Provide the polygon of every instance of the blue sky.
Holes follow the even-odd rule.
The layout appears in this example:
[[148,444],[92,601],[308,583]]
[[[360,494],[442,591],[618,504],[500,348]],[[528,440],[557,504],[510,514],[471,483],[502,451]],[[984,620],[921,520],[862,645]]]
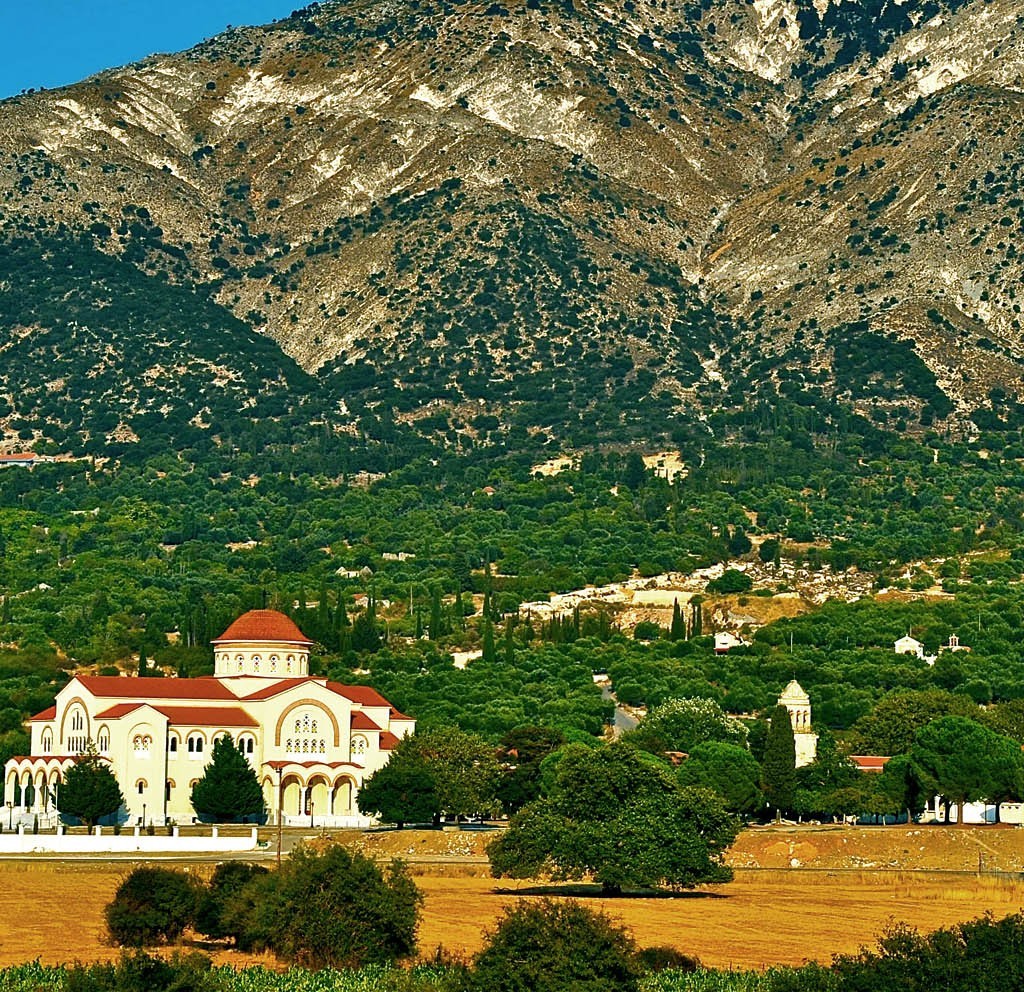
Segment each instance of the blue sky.
[[0,30],[0,99],[17,93],[24,89],[61,86],[76,81],[98,71],[131,62],[155,52],[180,51],[224,30],[228,24],[237,26],[266,23],[287,16],[292,10],[306,5],[307,0],[0,0],[3,15]]

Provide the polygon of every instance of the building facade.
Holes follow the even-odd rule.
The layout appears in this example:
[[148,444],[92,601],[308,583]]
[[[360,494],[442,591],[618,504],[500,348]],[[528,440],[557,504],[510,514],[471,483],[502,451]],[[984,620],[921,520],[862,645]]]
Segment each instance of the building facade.
[[358,810],[357,795],[362,782],[385,764],[399,739],[415,730],[415,721],[399,712],[372,688],[344,685],[309,675],[310,642],[289,617],[274,610],[254,610],[241,616],[214,643],[215,675],[188,679],[75,676],[57,695],[55,706],[31,718],[31,755],[11,758],[5,765],[5,794],[11,813],[45,815],[54,812],[63,772],[91,745],[112,767],[124,796],[129,823],[194,822],[191,791],[212,756],[213,742],[226,734],[240,747],[261,781],[265,806],[272,822],[333,826],[359,826],[370,822]]

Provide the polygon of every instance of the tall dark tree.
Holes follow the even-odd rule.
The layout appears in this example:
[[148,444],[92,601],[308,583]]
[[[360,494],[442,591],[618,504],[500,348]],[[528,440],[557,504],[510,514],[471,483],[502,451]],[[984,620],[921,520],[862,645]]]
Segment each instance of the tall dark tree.
[[124,799],[115,776],[106,761],[99,757],[91,741],[86,752],[65,772],[63,782],[58,791],[57,808],[62,815],[78,818],[91,828],[101,819],[114,813],[124,804]]
[[769,804],[779,815],[793,808],[797,783],[795,741],[789,713],[786,707],[780,705],[771,710],[769,727],[762,764],[762,788]]
[[669,640],[674,641],[684,640],[686,636],[686,623],[678,599],[675,599],[673,603],[673,611],[671,623],[669,631]]
[[256,773],[246,759],[244,754],[226,734],[215,740],[211,761],[204,774],[193,787],[191,801],[198,815],[222,822],[253,820],[260,818],[264,811],[263,796]]
[[482,659],[487,662],[493,662],[496,658],[495,645],[493,629],[493,625],[489,617],[485,617],[483,621],[482,654]]
[[639,451],[632,450],[627,454],[623,470],[623,483],[633,492],[637,492],[645,483],[647,474],[642,455]]

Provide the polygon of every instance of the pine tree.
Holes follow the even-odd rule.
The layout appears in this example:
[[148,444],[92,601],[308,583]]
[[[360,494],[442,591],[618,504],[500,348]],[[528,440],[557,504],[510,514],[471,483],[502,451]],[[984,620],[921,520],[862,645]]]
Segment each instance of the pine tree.
[[256,773],[249,764],[244,754],[226,734],[215,740],[211,761],[201,779],[193,786],[191,800],[194,808],[198,814],[220,822],[260,818],[264,810],[263,796]]
[[772,710],[762,763],[762,788],[769,803],[779,816],[793,807],[796,789],[796,755],[794,735],[789,712],[784,706],[779,705]]
[[65,772],[57,797],[57,807],[60,813],[80,819],[90,828],[94,827],[98,820],[115,812],[123,805],[124,800],[115,776],[107,763],[99,756],[90,740],[85,753]]

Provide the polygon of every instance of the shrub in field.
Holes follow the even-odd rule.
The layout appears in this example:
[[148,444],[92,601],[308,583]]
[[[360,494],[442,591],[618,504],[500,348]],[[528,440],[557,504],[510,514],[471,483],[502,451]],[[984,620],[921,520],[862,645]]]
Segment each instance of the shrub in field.
[[120,884],[113,899],[105,909],[106,922],[111,937],[116,944],[139,947],[174,942],[182,933],[194,920],[199,890],[196,882],[183,872],[165,868],[141,867],[133,870]]
[[484,948],[474,959],[472,988],[478,992],[619,992],[636,991],[641,971],[634,943],[627,931],[603,913],[591,910],[574,901],[543,900],[507,910],[494,931],[489,934]]
[[651,946],[643,948],[637,952],[637,960],[644,972],[655,973],[671,969],[681,972],[695,972],[699,966],[699,960],[669,946]]
[[402,864],[396,861],[382,871],[371,859],[334,845],[319,853],[300,846],[278,871],[253,878],[225,906],[224,921],[241,946],[268,949],[280,957],[312,968],[335,967],[356,968],[366,964],[385,963],[411,955],[415,950],[415,934],[422,897]]
[[229,861],[217,865],[205,891],[200,895],[195,918],[195,927],[197,931],[213,938],[221,938],[235,935],[232,927],[225,918],[225,910],[229,902],[237,896],[246,885],[255,878],[267,874],[267,869],[262,866],[243,862]]

